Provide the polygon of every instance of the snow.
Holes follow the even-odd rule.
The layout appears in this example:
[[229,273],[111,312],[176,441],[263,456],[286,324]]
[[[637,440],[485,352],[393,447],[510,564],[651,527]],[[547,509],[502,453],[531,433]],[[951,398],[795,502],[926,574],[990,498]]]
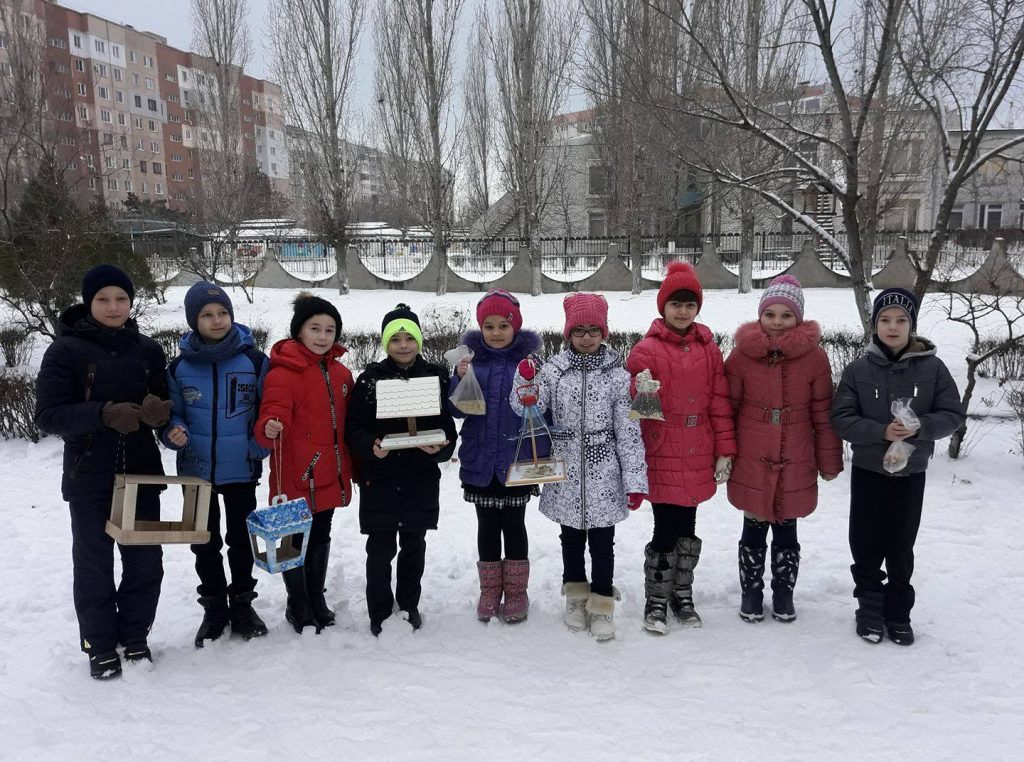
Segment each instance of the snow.
[[[191,554],[186,546],[164,546],[165,580],[151,643],[156,663],[126,668],[122,680],[104,684],[88,679],[86,657],[77,650],[77,629],[71,597],[70,521],[60,496],[61,442],[51,437],[38,444],[0,441],[0,478],[7,495],[0,538],[0,570],[7,594],[0,598],[0,760],[294,758],[329,759],[738,759],[918,760],[1011,758],[1024,739],[1024,656],[1018,640],[1024,625],[1019,496],[1024,474],[1014,420],[988,418],[969,432],[970,457],[950,462],[941,442],[930,468],[916,563],[915,646],[868,645],[854,635],[847,537],[849,475],[822,485],[818,512],[800,522],[803,561],[796,593],[797,621],[745,624],[739,619],[736,550],[742,518],[721,493],[697,512],[704,552],[696,573],[696,603],[705,627],[655,636],[642,631],[643,551],[653,520],[646,504],[618,528],[616,584],[622,592],[615,641],[600,644],[561,625],[559,528],[529,508],[532,607],[528,622],[512,626],[476,622],[475,515],[461,497],[455,462],[443,467],[440,531],[429,533],[419,633],[392,616],[378,640],[370,635],[365,611],[363,543],[354,506],[336,512],[327,592],[339,624],[321,635],[297,634],[285,623],[283,583],[259,571],[256,606],[271,630],[267,637],[249,642],[227,636],[199,651],[191,643],[201,617]],[[417,310],[471,308],[480,295],[369,291],[344,296],[318,289],[339,306],[347,330],[378,330],[381,315],[401,300]],[[967,330],[946,322],[934,302],[921,311],[921,332],[935,341],[961,387],[964,383]],[[235,291],[236,319],[273,325],[276,339],[286,333],[294,291],[259,289],[253,306]],[[754,317],[758,295],[708,291],[701,319],[719,332]],[[857,326],[852,296],[843,290],[807,290],[807,315],[829,328]],[[612,329],[644,330],[656,313],[654,290],[638,295],[608,293]],[[527,327],[560,327],[562,294],[520,298]],[[171,288],[167,302],[146,315],[153,327],[181,325],[184,289]],[[975,413],[994,413],[980,401],[997,395],[996,381],[980,380]],[[165,517],[180,509],[180,497],[165,494]]]

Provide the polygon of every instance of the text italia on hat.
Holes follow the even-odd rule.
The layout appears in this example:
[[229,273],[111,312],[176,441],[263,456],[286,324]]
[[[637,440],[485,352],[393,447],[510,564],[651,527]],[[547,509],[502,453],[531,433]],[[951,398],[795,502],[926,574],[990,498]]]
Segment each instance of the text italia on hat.
[[699,312],[702,306],[703,297],[701,285],[693,267],[689,263],[674,261],[668,264],[666,277],[659,288],[657,299],[658,312],[663,316],[666,303],[679,292],[689,292],[689,294],[683,294],[676,298],[685,297],[697,303]]
[[796,317],[798,324],[803,322],[804,302],[804,295],[800,282],[793,276],[783,274],[773,279],[763,293],[759,303],[758,313],[759,317],[769,306],[778,305],[786,307],[792,311]]
[[595,326],[600,328],[604,339],[608,337],[608,303],[603,295],[589,293],[576,293],[565,296],[563,302],[566,319],[563,332],[564,337],[568,340],[573,328],[584,326]]
[[907,314],[911,323],[911,332],[916,331],[917,325],[918,302],[914,294],[906,289],[898,288],[889,288],[882,291],[874,300],[872,312],[872,325],[876,330],[879,316],[882,311],[891,308],[899,308]]

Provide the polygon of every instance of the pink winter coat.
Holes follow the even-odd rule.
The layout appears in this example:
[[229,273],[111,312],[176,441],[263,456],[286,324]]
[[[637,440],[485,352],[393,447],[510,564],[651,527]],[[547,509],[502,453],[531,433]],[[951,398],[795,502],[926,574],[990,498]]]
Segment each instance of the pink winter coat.
[[696,322],[684,336],[674,333],[660,317],[653,322],[645,337],[632,348],[625,366],[633,376],[647,368],[655,379],[661,382],[660,395],[665,421],[641,420],[641,426],[646,452],[650,502],[693,507],[715,495],[714,467],[716,457],[734,455],[737,451],[722,355],[709,328]]
[[735,334],[735,346],[725,365],[736,422],[739,449],[728,484],[728,499],[736,507],[773,523],[809,515],[817,507],[818,473],[837,474],[843,470],[842,445],[828,423],[834,387],[828,357],[820,346],[821,330],[816,322],[806,321],[777,338],[769,337],[757,322],[743,324]]

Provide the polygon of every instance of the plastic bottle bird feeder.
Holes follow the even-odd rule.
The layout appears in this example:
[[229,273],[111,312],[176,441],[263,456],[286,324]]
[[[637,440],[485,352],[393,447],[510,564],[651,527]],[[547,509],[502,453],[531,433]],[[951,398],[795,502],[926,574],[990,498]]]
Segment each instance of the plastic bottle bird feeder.
[[551,441],[551,431],[538,406],[538,388],[536,384],[526,384],[518,388],[519,398],[523,405],[522,422],[513,461],[509,468],[506,480],[506,486],[517,486],[564,481],[566,478],[564,461],[555,458],[539,456],[537,438],[544,437]]
[[438,416],[441,412],[440,391],[440,381],[437,375],[419,378],[382,380],[376,383],[377,407],[377,420],[407,417],[408,433],[389,434],[382,438],[380,446],[383,450],[405,449],[431,445],[444,445],[447,441],[447,436],[443,430],[437,429],[418,431],[416,417]]
[[[116,474],[110,518],[106,523],[106,533],[121,545],[202,544],[209,542],[208,522],[211,487],[209,482],[195,477],[152,475]],[[139,485],[182,485],[184,490],[182,521],[137,520],[135,515]]]
[[[279,494],[273,500],[271,505],[254,509],[247,518],[247,523],[255,564],[269,573],[278,573],[303,565],[312,521],[312,514],[305,499],[288,500]],[[301,534],[302,540],[299,549],[293,546],[292,537]],[[260,550],[258,539],[262,539],[265,550]]]

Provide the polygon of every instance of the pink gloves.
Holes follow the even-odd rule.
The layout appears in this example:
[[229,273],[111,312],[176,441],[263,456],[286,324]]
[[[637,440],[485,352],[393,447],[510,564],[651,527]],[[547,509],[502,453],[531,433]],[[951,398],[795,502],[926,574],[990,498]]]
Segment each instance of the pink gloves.
[[627,506],[630,511],[634,511],[638,509],[642,502],[646,499],[646,495],[642,493],[629,493],[627,496]]

